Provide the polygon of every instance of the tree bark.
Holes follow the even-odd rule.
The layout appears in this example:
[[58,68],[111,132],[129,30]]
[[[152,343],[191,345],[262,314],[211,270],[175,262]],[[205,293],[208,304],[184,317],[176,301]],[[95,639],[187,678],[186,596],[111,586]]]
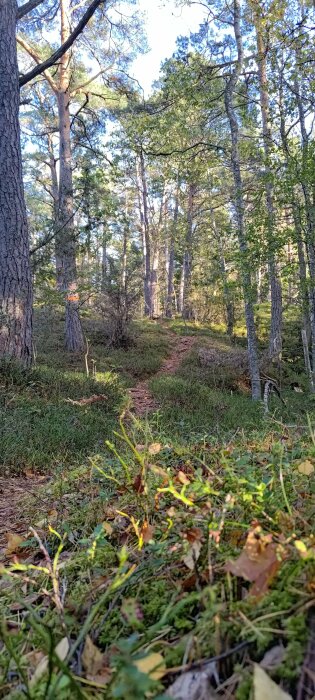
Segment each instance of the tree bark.
[[27,220],[23,186],[19,120],[19,76],[16,47],[16,24],[17,6],[14,0],[1,0],[0,7],[0,301],[1,307],[0,330],[0,357],[19,360],[26,367],[30,366],[32,361],[32,285]]
[[266,49],[259,16],[259,9],[255,0],[254,17],[256,36],[258,59],[258,69],[261,115],[262,116],[263,138],[265,161],[265,184],[267,215],[267,227],[268,261],[271,297],[271,324],[269,342],[269,354],[270,358],[280,358],[282,347],[282,294],[281,283],[275,250],[274,250],[276,238],[275,225],[275,214],[273,188],[272,177],[270,166],[270,160],[272,141],[267,73]]
[[177,187],[175,198],[173,219],[168,244],[167,268],[166,291],[166,295],[165,314],[167,318],[172,318],[173,312],[174,280],[175,254],[175,239],[179,208],[179,187]]
[[152,312],[151,305],[151,251],[150,232],[148,206],[148,195],[144,157],[143,152],[141,149],[139,159],[139,203],[143,248],[143,272],[144,294],[144,315],[150,317]]
[[252,295],[251,275],[248,266],[247,254],[248,248],[245,230],[243,185],[240,165],[239,142],[239,128],[237,116],[234,104],[234,94],[243,66],[243,47],[240,24],[240,0],[234,0],[233,19],[234,31],[237,48],[237,62],[225,89],[225,107],[229,122],[231,137],[231,166],[234,180],[236,221],[239,246],[242,259],[241,266],[241,271],[245,308],[245,313],[250,374],[252,397],[255,401],[261,399],[261,388],[256,336]]
[[193,241],[193,216],[194,200],[196,192],[196,186],[193,182],[188,185],[187,221],[185,247],[183,261],[180,294],[180,309],[183,319],[187,320],[191,318],[192,312],[190,300],[192,265]]
[[[79,314],[79,294],[77,290],[76,246],[74,224],[73,189],[72,166],[71,138],[70,103],[70,56],[66,52],[60,60],[59,71],[59,81],[57,94],[59,125],[59,191],[58,214],[56,242],[56,261],[59,266],[57,270],[57,282],[60,289],[65,292],[65,346],[68,351],[77,352],[82,351],[84,347],[84,339]],[[61,43],[65,42],[70,34],[70,9],[69,0],[61,0],[60,10],[61,14]]]
[[214,235],[217,245],[219,260],[219,265],[222,279],[223,289],[223,296],[225,305],[227,334],[232,341],[234,326],[234,305],[228,283],[228,276],[225,259],[224,251],[220,234],[217,229],[216,221],[213,210],[211,210],[211,222]]

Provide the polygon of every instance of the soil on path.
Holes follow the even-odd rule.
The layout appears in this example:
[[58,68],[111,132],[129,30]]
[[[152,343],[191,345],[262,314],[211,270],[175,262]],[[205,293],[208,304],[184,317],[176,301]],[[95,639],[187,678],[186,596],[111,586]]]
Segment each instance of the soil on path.
[[[8,540],[8,532],[25,536],[28,530],[29,524],[27,516],[23,509],[23,498],[27,495],[33,495],[36,499],[36,494],[39,485],[44,483],[47,477],[25,476],[17,477],[0,477],[0,562],[5,556],[5,551]],[[191,351],[197,338],[189,336],[179,337],[172,334],[172,349],[169,357],[165,359],[160,369],[154,376],[170,375],[175,373],[183,360],[184,356]],[[158,404],[149,390],[149,380],[141,380],[130,392],[132,403],[131,410],[138,416],[144,415],[158,408]]]
[[[181,364],[185,355],[191,351],[196,341],[196,337],[186,336],[178,338],[176,335],[170,356],[164,361],[159,371],[153,375],[157,377],[164,375],[171,375],[175,373]],[[132,402],[131,409],[137,416],[141,416],[158,409],[158,403],[152,395],[149,388],[149,383],[151,379],[140,381],[136,386],[129,390]]]

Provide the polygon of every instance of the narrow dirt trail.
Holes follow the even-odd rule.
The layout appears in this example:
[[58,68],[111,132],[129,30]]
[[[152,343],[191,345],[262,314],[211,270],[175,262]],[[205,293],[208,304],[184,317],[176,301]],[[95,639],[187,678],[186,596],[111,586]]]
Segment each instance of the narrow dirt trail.
[[[165,375],[171,375],[175,373],[181,364],[184,358],[191,350],[196,341],[196,337],[188,336],[180,337],[173,335],[174,340],[171,354],[163,363],[159,371],[152,376],[159,377]],[[136,386],[128,391],[132,401],[131,410],[138,416],[142,416],[158,408],[158,403],[154,398],[149,389],[149,383],[153,377],[148,378],[150,379],[140,381]]]
[[[45,480],[49,481],[49,477],[24,476],[12,477],[0,477],[0,562],[5,552],[9,533],[23,535],[27,533],[29,525],[27,517],[21,506],[24,496],[29,495],[36,497],[39,486],[42,486]],[[172,340],[172,348],[169,357],[165,359],[160,369],[154,376],[173,375],[179,367],[186,354],[190,352],[197,338],[190,336],[179,337],[174,334],[168,333]],[[138,416],[142,416],[158,408],[158,404],[150,392],[149,383],[150,379],[139,381],[137,385],[129,391],[132,401],[131,411]]]

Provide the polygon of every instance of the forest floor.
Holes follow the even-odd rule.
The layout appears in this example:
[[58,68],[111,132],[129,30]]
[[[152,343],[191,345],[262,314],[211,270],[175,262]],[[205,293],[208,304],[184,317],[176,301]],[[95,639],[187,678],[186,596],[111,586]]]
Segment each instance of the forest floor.
[[[66,357],[62,349],[62,318],[40,314],[37,323],[37,365],[29,374],[10,366],[1,368],[0,387],[0,500],[2,563],[0,586],[0,697],[21,700],[84,698],[134,700],[153,698],[248,700],[254,696],[256,700],[269,697],[308,699],[314,697],[313,640],[315,593],[315,548],[311,524],[314,516],[315,415],[313,398],[306,392],[293,342],[294,373],[288,355],[281,372],[283,404],[271,397],[269,415],[250,400],[243,342],[232,347],[221,332],[177,320],[167,323],[135,323],[132,342],[128,350],[113,350],[107,343],[101,321],[86,317],[84,325],[91,346],[90,367],[96,367],[95,376],[85,376],[83,357]],[[300,384],[301,392],[291,390],[292,379]],[[101,399],[88,404],[81,400],[97,396]]]

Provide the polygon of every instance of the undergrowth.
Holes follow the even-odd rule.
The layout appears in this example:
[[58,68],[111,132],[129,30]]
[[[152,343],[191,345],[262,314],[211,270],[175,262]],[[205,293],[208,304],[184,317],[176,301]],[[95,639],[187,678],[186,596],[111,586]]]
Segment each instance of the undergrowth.
[[[1,432],[6,464],[34,464],[43,469],[51,452],[50,468],[55,470],[54,478],[39,490],[36,504],[26,497],[21,506],[34,526],[25,538],[11,532],[1,571],[0,697],[21,700],[82,698],[136,700],[167,697],[167,690],[179,673],[212,659],[218,696],[224,698],[225,687],[236,700],[249,700],[252,696],[252,662],[262,660],[266,652],[281,648],[280,660],[267,672],[294,698],[307,644],[309,619],[314,601],[315,546],[313,537],[315,444],[312,399],[287,387],[284,391],[285,406],[275,396],[268,415],[242,391],[213,383],[213,374],[200,367],[197,351],[187,357],[175,376],[152,378],[150,385],[161,408],[146,419],[135,419],[126,408],[119,422],[118,416],[126,402],[123,387],[133,381],[125,358],[123,369],[112,372],[98,360],[99,370],[95,378],[86,378],[73,359],[72,371],[58,356],[53,369],[53,349],[44,368],[41,363],[28,375],[12,367],[2,368],[1,385],[5,430]],[[154,356],[158,367],[169,348],[169,337],[161,326],[145,323],[135,346]],[[105,392],[109,401],[86,407],[73,405],[66,400]],[[142,363],[144,375],[152,374],[146,357]],[[21,431],[19,440],[13,427],[17,422]],[[91,346],[101,349],[95,338]]]

